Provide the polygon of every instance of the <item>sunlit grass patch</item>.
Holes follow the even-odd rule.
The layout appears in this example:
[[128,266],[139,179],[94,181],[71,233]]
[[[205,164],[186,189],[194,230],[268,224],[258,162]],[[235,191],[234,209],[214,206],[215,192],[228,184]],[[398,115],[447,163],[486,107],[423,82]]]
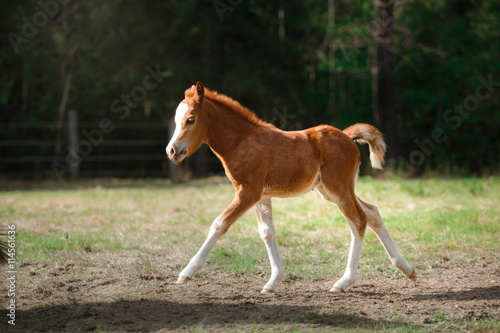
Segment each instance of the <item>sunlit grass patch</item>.
[[[19,242],[23,245],[22,260],[49,260],[56,251],[108,251],[128,249],[139,249],[146,244],[151,244],[166,251],[181,252],[176,257],[186,261],[199,249],[207,234],[211,223],[233,199],[234,191],[230,183],[222,178],[205,179],[179,185],[161,180],[108,180],[85,183],[74,187],[33,189],[7,192],[0,192],[0,214],[3,223],[15,223],[19,230]],[[467,252],[474,248],[497,250],[500,231],[499,204],[500,180],[496,178],[445,180],[436,179],[412,180],[397,178],[383,180],[361,177],[357,185],[357,196],[377,206],[395,242],[408,260],[420,262],[435,261],[436,252]],[[313,191],[300,197],[273,200],[273,215],[276,227],[276,239],[288,274],[305,278],[315,275],[329,275],[331,271],[344,270],[350,239],[348,224],[336,206],[323,200]],[[220,240],[209,257],[210,263],[206,269],[218,269],[233,272],[270,271],[265,247],[258,233],[254,213],[249,211],[229,229],[228,233]],[[389,266],[389,261],[381,244],[371,231],[367,230],[359,270],[366,273],[375,272],[377,266]]]
[[20,262],[25,260],[33,262],[50,260],[53,259],[53,254],[58,251],[76,251],[97,252],[130,249],[138,249],[137,240],[134,238],[126,238],[116,235],[105,234],[101,232],[81,232],[41,234],[29,231],[20,230],[17,234],[17,245],[20,249]]

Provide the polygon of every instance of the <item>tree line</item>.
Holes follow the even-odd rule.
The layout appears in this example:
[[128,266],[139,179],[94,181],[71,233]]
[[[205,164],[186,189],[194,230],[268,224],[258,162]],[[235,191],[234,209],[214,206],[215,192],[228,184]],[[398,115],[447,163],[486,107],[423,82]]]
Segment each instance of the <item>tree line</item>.
[[[486,175],[498,172],[500,165],[500,114],[500,2],[491,0],[449,0],[427,1],[393,0],[298,0],[263,2],[251,0],[155,1],[112,0],[108,1],[21,0],[4,4],[0,16],[0,65],[2,72],[0,84],[0,141],[29,140],[53,141],[52,145],[19,148],[15,146],[0,145],[1,156],[22,156],[33,154],[65,156],[65,125],[69,110],[77,110],[79,122],[99,123],[103,118],[118,123],[167,124],[186,89],[199,80],[207,87],[229,95],[279,127],[290,130],[326,123],[342,129],[356,122],[372,123],[383,131],[388,144],[389,166],[404,175],[418,175],[431,171],[439,173]],[[107,139],[127,138],[168,140],[167,132],[114,130]],[[38,169],[53,177],[50,163],[0,164],[0,172]],[[114,148],[102,146],[95,148],[107,155],[118,151],[163,152],[163,146]],[[54,129],[46,130],[8,127],[13,123],[55,123]],[[116,168],[118,163],[94,161],[101,168]],[[144,81],[147,73],[156,80]],[[157,168],[148,164],[143,168]]]

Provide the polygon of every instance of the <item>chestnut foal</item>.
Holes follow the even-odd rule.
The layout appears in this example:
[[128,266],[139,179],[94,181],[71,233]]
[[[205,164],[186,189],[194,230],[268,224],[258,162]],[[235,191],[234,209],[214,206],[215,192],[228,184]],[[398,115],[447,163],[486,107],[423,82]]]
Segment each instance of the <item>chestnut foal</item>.
[[201,248],[179,275],[177,283],[184,283],[191,279],[203,266],[212,247],[231,225],[249,209],[253,207],[257,216],[259,232],[266,246],[272,270],[271,277],[261,292],[273,292],[285,274],[279,254],[272,217],[271,198],[298,196],[316,188],[323,198],[336,204],[348,220],[351,233],[351,242],[346,270],[342,277],[333,285],[331,291],[343,291],[356,281],[358,262],[365,230],[367,225],[374,231],[383,245],[393,264],[411,280],[416,281],[416,273],[399,252],[388,232],[376,207],[363,201],[356,196],[354,190],[360,164],[360,153],[353,141],[368,143],[370,148],[370,159],[373,167],[381,169],[386,147],[382,135],[375,127],[365,124],[356,124],[342,131],[330,126],[323,125],[301,131],[283,131],[259,119],[251,112],[230,98],[207,89],[200,82],[186,90],[184,99],[177,108],[175,116],[176,127],[171,140],[166,148],[167,156],[174,162],[179,162],[196,151],[204,141],[222,162],[226,174],[235,188],[235,196],[231,204],[212,223],[208,236]]

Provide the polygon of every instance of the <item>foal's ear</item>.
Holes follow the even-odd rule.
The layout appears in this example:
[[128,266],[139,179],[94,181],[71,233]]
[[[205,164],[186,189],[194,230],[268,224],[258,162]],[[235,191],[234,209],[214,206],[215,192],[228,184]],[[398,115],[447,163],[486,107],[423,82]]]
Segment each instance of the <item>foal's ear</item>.
[[201,103],[203,101],[204,97],[205,89],[203,85],[199,80],[196,84],[196,93],[198,102]]

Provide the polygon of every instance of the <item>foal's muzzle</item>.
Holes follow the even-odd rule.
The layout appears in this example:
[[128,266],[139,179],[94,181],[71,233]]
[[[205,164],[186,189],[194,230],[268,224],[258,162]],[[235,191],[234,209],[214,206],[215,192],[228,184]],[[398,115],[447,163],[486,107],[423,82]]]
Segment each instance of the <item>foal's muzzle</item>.
[[167,146],[166,151],[167,155],[171,161],[175,162],[179,162],[183,160],[187,153],[186,149],[185,148],[175,147],[175,145],[169,146],[171,145]]

